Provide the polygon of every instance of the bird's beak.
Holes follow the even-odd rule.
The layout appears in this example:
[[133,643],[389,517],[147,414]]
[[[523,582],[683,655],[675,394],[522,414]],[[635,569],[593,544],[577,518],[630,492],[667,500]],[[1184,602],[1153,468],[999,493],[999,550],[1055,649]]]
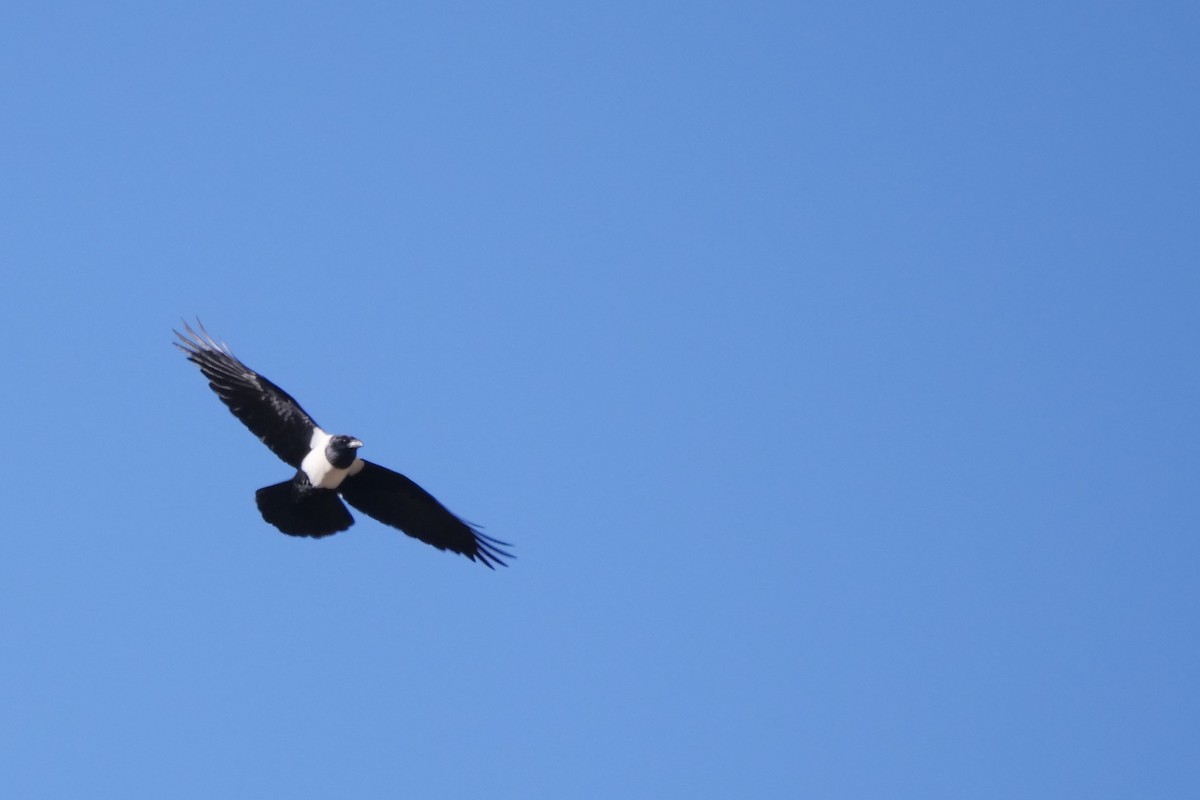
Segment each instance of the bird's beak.
[[354,439],[347,443],[347,446],[354,449],[360,448],[364,445],[360,440]]

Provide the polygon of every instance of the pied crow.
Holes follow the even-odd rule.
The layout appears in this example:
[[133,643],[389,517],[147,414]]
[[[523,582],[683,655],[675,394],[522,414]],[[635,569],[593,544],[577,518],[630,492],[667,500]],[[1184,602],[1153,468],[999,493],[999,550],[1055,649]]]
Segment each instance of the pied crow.
[[349,528],[354,522],[342,499],[361,512],[437,548],[461,554],[490,568],[513,556],[502,548],[510,545],[488,537],[446,509],[441,503],[406,476],[359,458],[357,452],[363,443],[350,435],[332,435],[322,430],[288,393],[238,360],[224,343],[217,343],[198,321],[199,334],[184,321],[184,333],[173,331],[180,341],[175,343],[202,372],[213,390],[237,418],[284,462],[297,470],[292,479],[257,490],[256,503],[264,520],[291,536],[324,537]]

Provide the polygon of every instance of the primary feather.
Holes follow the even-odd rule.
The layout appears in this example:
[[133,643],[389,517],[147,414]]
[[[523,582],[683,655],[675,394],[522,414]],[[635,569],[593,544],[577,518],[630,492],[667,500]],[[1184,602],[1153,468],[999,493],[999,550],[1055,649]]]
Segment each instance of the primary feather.
[[175,343],[209,380],[209,385],[235,416],[286,464],[298,468],[311,448],[314,431],[318,429],[316,423],[288,393],[238,360],[225,345],[214,340],[198,322],[199,334],[184,322],[186,335],[175,331],[181,342]]

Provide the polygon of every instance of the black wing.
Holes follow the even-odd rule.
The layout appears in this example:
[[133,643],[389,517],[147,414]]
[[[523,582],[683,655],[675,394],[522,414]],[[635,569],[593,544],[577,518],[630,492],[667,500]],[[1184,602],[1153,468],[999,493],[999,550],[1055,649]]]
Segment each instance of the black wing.
[[510,545],[486,536],[453,514],[431,495],[405,476],[384,467],[365,461],[362,471],[345,478],[338,490],[350,505],[380,522],[397,528],[409,535],[442,550],[449,550],[479,561],[490,568],[497,564],[505,566],[504,558],[514,558],[502,548]]
[[294,468],[298,468],[310,448],[311,439],[316,423],[290,395],[269,380],[253,371],[233,356],[226,345],[216,342],[198,322],[200,334],[184,323],[186,335],[175,331],[181,342],[175,343],[209,380],[210,386],[238,419],[279,457]]

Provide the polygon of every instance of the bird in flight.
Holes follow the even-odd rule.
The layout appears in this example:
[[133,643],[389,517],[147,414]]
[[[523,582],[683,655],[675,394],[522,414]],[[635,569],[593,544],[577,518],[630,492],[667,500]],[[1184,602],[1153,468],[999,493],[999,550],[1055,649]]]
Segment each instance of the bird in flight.
[[288,393],[235,358],[226,344],[215,341],[198,321],[199,334],[184,322],[185,333],[174,331],[180,341],[175,343],[209,380],[209,385],[231,412],[279,458],[297,471],[292,479],[257,490],[256,502],[263,519],[288,535],[321,538],[347,529],[355,522],[342,500],[368,516],[441,550],[450,550],[491,568],[514,556],[503,549],[509,544],[490,538],[453,514],[429,493],[402,474],[359,458],[356,451],[364,444],[352,436],[325,433]]

